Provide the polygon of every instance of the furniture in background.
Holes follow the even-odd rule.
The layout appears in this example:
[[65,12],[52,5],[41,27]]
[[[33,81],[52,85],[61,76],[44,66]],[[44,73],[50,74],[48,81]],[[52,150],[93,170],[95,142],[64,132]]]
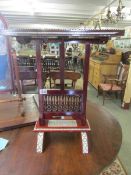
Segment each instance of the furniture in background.
[[[53,57],[44,57],[46,58],[42,59],[42,64],[43,72],[49,72],[55,70],[60,70],[60,59],[58,56],[57,58]],[[65,60],[65,67],[64,65],[65,69],[66,70],[75,71],[75,69],[72,59],[70,57],[66,57]]]
[[26,71],[22,72],[19,72],[20,82],[21,80],[21,85],[22,93],[26,93],[26,86],[36,86],[37,84],[37,72],[33,71]]
[[[11,50],[10,39],[9,37],[5,35],[1,32],[0,39],[0,94],[13,93],[14,91],[14,75],[15,75],[17,87],[18,93],[18,97],[10,99],[6,99],[2,100],[0,98],[0,102],[2,105],[2,103],[19,102],[16,104],[20,105],[26,99],[22,97],[20,85],[19,79],[19,75],[18,71],[17,62],[15,55],[15,53],[12,49],[12,53]],[[8,26],[5,18],[0,13],[0,30],[8,30]],[[21,109],[21,116],[24,116],[24,107],[22,111]]]
[[35,71],[35,70],[34,66],[18,66],[19,68],[19,72],[26,72],[31,71]]
[[[78,72],[69,71],[65,71],[64,74],[64,81],[67,80],[71,80],[72,82],[71,81],[71,86],[74,90],[75,88],[75,84],[77,80],[81,78],[81,74]],[[50,88],[52,88],[52,84],[53,84],[53,89],[54,88],[56,87],[56,80],[58,80],[59,79],[60,81],[60,76],[61,76],[59,71],[51,71],[49,74],[50,80]],[[53,83],[51,82],[52,79],[53,81]],[[69,84],[68,82],[67,86]]]
[[131,54],[131,51],[126,51],[124,52],[123,50],[122,55],[122,56],[121,60],[123,64],[125,64],[129,65],[129,58]]
[[[2,101],[6,101],[5,103],[1,103],[0,106],[0,132],[10,130],[27,126],[32,125],[34,125],[39,116],[39,112],[37,108],[36,104],[33,97],[34,97],[34,94],[22,94],[22,97],[27,100],[22,101],[24,102],[20,101],[18,104],[18,99],[17,95],[13,96],[11,95],[13,94],[0,94],[0,100]],[[21,115],[23,112],[24,109],[24,116]],[[8,102],[7,100],[8,99]],[[15,102],[12,102],[13,101]]]
[[23,94],[26,93],[27,88],[26,87],[30,88],[29,87],[29,86],[32,87],[34,86],[35,87],[37,83],[36,79],[37,81],[36,65],[36,58],[31,56],[30,57],[28,56],[17,56],[17,64],[19,71],[19,77],[21,85],[21,90]]
[[30,57],[28,56],[17,56],[18,67],[19,66],[30,66],[35,67],[36,63],[36,58],[31,56]]
[[52,70],[59,70],[59,58],[51,57],[44,57],[46,58],[42,59],[42,71],[45,72],[50,72]]
[[121,64],[118,66],[118,70],[116,75],[103,75],[104,79],[104,82],[99,84],[98,87],[98,92],[97,96],[99,96],[99,95],[102,90],[103,100],[103,106],[104,104],[105,99],[107,99],[106,97],[108,96],[108,100],[109,99],[112,99],[110,98],[112,93],[116,93],[116,97],[118,92],[119,94],[120,92],[121,98],[121,102],[122,102],[124,94],[124,92],[126,84],[127,77],[128,73],[128,69],[127,69],[126,65]]
[[101,54],[98,56],[91,56],[90,60],[89,71],[89,82],[97,89],[99,84],[102,82],[103,82],[103,74],[109,75],[112,74],[114,74],[112,75],[116,74],[118,65],[120,61],[121,58],[121,54],[119,53],[115,53],[117,54],[111,54],[101,55]]
[[[35,87],[35,90],[38,86],[37,81],[37,71],[27,70],[25,71],[20,71],[19,74],[21,85],[21,89],[23,94],[27,92],[26,91],[30,88],[28,87],[31,87],[33,88],[33,92]],[[42,81],[44,87],[46,82],[46,81],[49,75],[47,72],[42,72]]]

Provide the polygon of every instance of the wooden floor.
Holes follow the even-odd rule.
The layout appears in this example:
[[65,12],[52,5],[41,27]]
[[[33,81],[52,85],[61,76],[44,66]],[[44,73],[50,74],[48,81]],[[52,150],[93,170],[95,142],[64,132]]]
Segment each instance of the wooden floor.
[[0,132],[0,137],[4,138],[9,139],[9,144],[5,150],[0,153],[0,174],[3,175],[99,175],[102,169],[111,163],[115,158],[120,148],[122,140],[122,136],[121,127],[111,114],[106,111],[102,108],[88,101],[87,110],[87,116],[89,120],[92,130],[89,138],[90,146],[90,153],[87,155],[83,155],[81,149],[81,142],[80,133],[46,133],[46,150],[42,153],[36,153],[36,133],[32,132],[33,126],[24,127],[20,129],[17,129],[9,131]]
[[[8,130],[12,128],[16,128],[24,126],[26,126],[34,124],[37,119],[38,119],[39,115],[37,107],[33,97],[35,96],[32,94],[25,94],[21,96],[26,98],[27,99],[22,102],[14,101],[17,97],[10,94],[7,95],[3,94],[4,95],[0,95],[0,100],[12,100],[12,102],[0,103],[0,131]],[[24,116],[21,115],[21,114],[24,110]]]

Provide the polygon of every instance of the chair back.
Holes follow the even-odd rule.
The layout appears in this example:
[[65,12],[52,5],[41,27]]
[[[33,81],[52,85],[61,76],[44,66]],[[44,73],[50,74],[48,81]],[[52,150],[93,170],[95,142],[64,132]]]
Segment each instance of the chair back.
[[119,85],[123,87],[124,86],[125,88],[126,81],[127,79],[129,66],[127,65],[125,65],[121,63],[120,67],[121,65],[119,75],[118,77]]
[[19,76],[20,74],[20,80],[28,80],[37,79],[37,72],[33,71],[27,71],[29,72],[25,71],[27,72],[20,72]]
[[120,62],[119,66],[118,64],[117,74],[117,78],[119,79],[123,78],[121,76],[123,73],[123,69],[124,71],[122,62]]

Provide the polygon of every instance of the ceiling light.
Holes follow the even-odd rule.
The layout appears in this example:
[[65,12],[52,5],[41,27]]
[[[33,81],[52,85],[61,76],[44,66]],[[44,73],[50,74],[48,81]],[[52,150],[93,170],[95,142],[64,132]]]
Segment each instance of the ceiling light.
[[101,21],[103,24],[115,24],[119,22],[120,21],[124,20],[125,16],[125,12],[124,14],[123,10],[125,7],[122,2],[122,0],[119,0],[118,3],[118,8],[117,6],[116,11],[112,11],[110,7],[109,6],[105,17],[103,18],[102,16]]

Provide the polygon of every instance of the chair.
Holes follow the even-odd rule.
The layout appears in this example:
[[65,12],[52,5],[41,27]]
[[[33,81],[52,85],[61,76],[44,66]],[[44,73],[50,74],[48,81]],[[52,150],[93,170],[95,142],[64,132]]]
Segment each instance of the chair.
[[37,74],[37,72],[33,71],[23,71],[25,72],[20,72],[19,75],[21,81],[21,85],[22,93],[25,93],[25,87],[28,86],[36,86]]
[[[100,83],[98,86],[98,90],[97,97],[101,94],[99,93],[102,92],[103,98],[103,106],[105,101],[105,100],[107,96],[108,94],[108,97],[111,93],[115,93],[117,97],[117,95],[118,91],[121,95],[121,103],[123,98],[123,97],[126,84],[127,77],[128,73],[128,65],[119,64],[121,65],[118,68],[118,70],[116,76],[114,75],[104,75],[104,83]],[[110,99],[112,98],[107,98]]]
[[[19,75],[21,83],[21,87],[22,93],[25,93],[25,90],[27,86],[28,88],[32,86],[34,88],[38,87],[37,86],[37,72],[35,71],[29,70],[31,71],[27,71],[19,72]],[[48,73],[44,72],[42,74],[42,79],[43,85],[44,87],[48,76]]]
[[108,79],[121,79],[122,73],[123,70],[124,72],[123,65],[120,61],[120,65],[119,63],[116,71],[116,74],[107,74],[109,75],[105,74],[107,75],[103,74],[104,82],[104,83],[108,81]]

